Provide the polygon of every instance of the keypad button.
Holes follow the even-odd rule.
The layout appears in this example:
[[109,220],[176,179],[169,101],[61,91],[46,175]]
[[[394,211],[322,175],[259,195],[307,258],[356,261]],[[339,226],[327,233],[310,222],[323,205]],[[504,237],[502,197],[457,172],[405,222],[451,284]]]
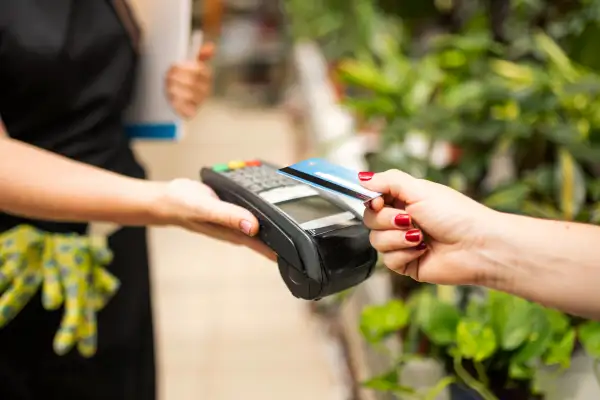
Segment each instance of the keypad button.
[[212,169],[216,172],[225,172],[229,170],[229,169],[228,165],[224,164],[216,164],[218,165],[214,165]]
[[256,184],[253,184],[249,186],[248,189],[249,190],[253,192],[257,192],[262,191],[262,187],[261,186]]
[[241,161],[232,161],[228,163],[229,168],[233,169],[237,169],[245,167],[245,162]]

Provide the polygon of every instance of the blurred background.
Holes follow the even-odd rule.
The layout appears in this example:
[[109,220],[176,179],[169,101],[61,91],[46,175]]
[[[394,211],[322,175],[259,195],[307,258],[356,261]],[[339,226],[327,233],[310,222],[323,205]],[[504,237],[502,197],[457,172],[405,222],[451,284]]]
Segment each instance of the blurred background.
[[[451,186],[498,210],[538,217],[600,223],[600,0],[194,0],[193,27],[218,44],[215,71],[215,93],[187,128],[186,138],[175,144],[140,142],[137,147],[154,180],[183,176],[198,178],[199,167],[231,160],[260,158],[283,165],[316,155],[353,169],[380,171],[395,167]],[[159,345],[161,399],[280,399],[293,400],[466,399],[501,400],[600,399],[600,323],[577,318],[503,294],[462,287],[446,287],[418,284],[381,268],[368,282],[348,292],[310,304],[293,298],[280,280],[276,266],[246,251],[177,230],[152,229],[153,270]]]

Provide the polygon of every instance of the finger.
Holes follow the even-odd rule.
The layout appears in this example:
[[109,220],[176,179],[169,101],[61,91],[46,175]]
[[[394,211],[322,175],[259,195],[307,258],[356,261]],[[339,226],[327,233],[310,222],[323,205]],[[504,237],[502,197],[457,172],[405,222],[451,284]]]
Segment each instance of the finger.
[[44,241],[44,249],[42,253],[42,273],[43,277],[42,296],[42,301],[43,307],[47,310],[57,310],[63,303],[64,299],[62,291],[59,268],[54,256],[54,242],[51,235],[47,235]]
[[387,252],[406,249],[414,248],[420,245],[423,240],[423,236],[420,230],[416,229],[412,229],[407,231],[389,230],[376,231],[374,230],[370,232],[369,238],[372,246],[380,252]]
[[386,207],[377,212],[368,209],[364,211],[363,222],[367,227],[373,230],[395,230],[399,229],[406,230],[411,228],[412,224],[411,217],[404,210],[400,210],[390,207]]
[[72,283],[65,286],[67,291],[64,314],[59,328],[55,336],[53,345],[55,352],[59,355],[63,355],[69,352],[74,347],[79,324],[81,323],[82,313],[82,306],[78,292],[79,290],[76,283]]
[[63,355],[69,352],[75,344],[78,328],[82,318],[82,312],[83,300],[81,284],[77,274],[75,258],[76,247],[69,242],[69,238],[64,238],[59,246],[57,255],[62,285],[65,291],[65,304],[63,317],[59,329],[55,335],[53,344],[54,350],[58,355]]
[[26,305],[38,290],[42,282],[42,275],[39,267],[41,260],[41,250],[37,247],[33,246],[26,249],[22,255],[21,261],[26,267],[20,274],[16,276],[12,288],[2,297],[3,303],[0,307],[2,318],[0,325],[4,325],[14,318]]
[[17,277],[10,288],[4,293],[0,299],[0,328],[9,323],[27,304],[37,291],[42,281],[42,276],[37,266],[40,264],[29,264],[22,274]]
[[6,289],[10,282],[23,272],[27,266],[27,264],[24,259],[28,253],[30,248],[35,248],[35,245],[41,243],[42,235],[38,230],[28,225],[20,225],[0,235],[0,249],[3,253],[2,258],[2,268],[0,271],[0,292]]
[[212,71],[208,66],[193,62],[186,62],[177,65],[171,68],[167,76],[167,85],[181,85],[185,87],[196,87],[201,84],[208,85],[212,80]]
[[27,265],[23,258],[21,254],[13,253],[5,256],[1,271],[0,272],[0,292],[4,291],[12,281],[24,271]]
[[219,200],[209,198],[201,205],[197,208],[198,212],[198,216],[197,223],[207,222],[231,229],[238,232],[241,232],[249,236],[253,236],[257,234],[259,227],[258,221],[254,215],[247,210],[239,206]]
[[359,179],[364,187],[370,190],[385,194],[389,194],[393,197],[409,203],[413,202],[418,193],[418,184],[419,180],[404,172],[397,170],[389,170],[385,172],[374,174],[370,172],[363,172],[359,173]]
[[172,107],[176,114],[183,118],[188,120],[192,118],[196,113],[199,107],[189,102],[184,102],[171,99],[171,103]]
[[173,85],[169,87],[167,94],[169,98],[172,102],[185,103],[187,102],[192,103],[196,103],[196,95],[193,90],[188,87],[181,85]]
[[197,58],[199,61],[207,61],[213,58],[215,53],[216,53],[216,48],[215,44],[211,42],[206,42],[208,43],[203,44],[200,49],[198,53]]
[[91,247],[86,247],[81,254],[81,258],[78,263],[78,267],[80,270],[79,278],[82,291],[83,302],[82,309],[82,316],[81,321],[78,327],[77,338],[77,347],[80,354],[84,357],[88,358],[94,355],[96,351],[97,329],[97,325],[96,316],[94,308],[94,297],[93,277],[92,273],[93,263],[92,251]]
[[195,116],[198,110],[198,107],[194,104],[189,102],[185,102],[176,107],[178,114],[184,118],[189,120]]
[[386,267],[395,272],[403,275],[407,275],[418,280],[418,268],[420,257],[428,250],[425,248],[421,250],[410,249],[395,251],[382,254],[382,262]]
[[93,299],[94,295],[92,290],[90,289],[87,302],[84,313],[83,322],[80,329],[79,339],[77,345],[79,353],[84,357],[89,358],[95,356],[97,349],[97,319],[94,307],[94,303]]
[[385,205],[384,198],[382,197],[378,197],[370,201],[365,205],[367,210],[378,211],[380,211]]
[[174,83],[169,86],[167,91],[168,97],[172,102],[179,101],[192,103],[196,109],[208,96],[210,89],[210,85],[201,82],[194,85],[185,85],[178,83]]
[[92,259],[94,264],[101,266],[109,265],[113,259],[113,255],[112,251],[108,247],[101,245],[92,244],[91,250],[92,254]]
[[202,223],[200,224],[194,224],[191,230],[214,238],[218,240],[237,245],[242,245],[251,249],[270,260],[275,261],[278,256],[269,247],[256,238],[252,238],[234,231],[217,226]]
[[95,311],[99,311],[103,309],[114,296],[120,288],[120,281],[108,271],[102,267],[98,267],[93,270],[94,278],[94,307]]

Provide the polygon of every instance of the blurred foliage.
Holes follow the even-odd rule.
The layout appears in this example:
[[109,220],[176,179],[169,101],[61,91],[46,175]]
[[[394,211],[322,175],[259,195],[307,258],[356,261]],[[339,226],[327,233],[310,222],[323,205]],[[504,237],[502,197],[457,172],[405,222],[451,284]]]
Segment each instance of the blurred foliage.
[[[407,303],[395,299],[384,305],[369,306],[362,312],[361,329],[366,339],[374,345],[378,345],[389,336],[409,326],[428,338],[430,347],[426,354],[421,354],[406,352],[391,370],[364,383],[368,387],[406,395],[413,398],[431,398],[431,391],[438,391],[438,386],[423,393],[415,390],[400,381],[401,369],[407,362],[416,357],[433,357],[446,364],[451,372],[444,385],[457,381],[464,383],[477,392],[484,399],[497,399],[496,395],[490,388],[490,374],[499,371],[507,375],[507,386],[516,387],[530,385],[527,389],[535,394],[536,374],[541,366],[554,367],[564,370],[569,367],[577,336],[581,341],[587,353],[596,359],[600,358],[600,322],[583,322],[574,326],[569,317],[557,311],[500,292],[490,291],[486,297],[471,296],[464,308],[445,302],[435,295],[435,287],[428,285],[415,292]],[[405,343],[405,348],[411,349],[411,343]]]
[[[396,168],[424,178],[444,183],[495,209],[535,217],[594,223],[600,223],[600,52],[595,49],[600,39],[600,0],[427,0],[423,1],[367,0],[287,0],[297,38],[319,41],[329,59],[338,65],[338,72],[347,89],[345,104],[361,121],[385,126],[380,134],[380,151],[369,160],[374,171]],[[536,376],[542,366],[568,367],[577,341],[593,359],[600,360],[600,323],[583,321],[505,294],[460,288],[457,305],[439,295],[439,286],[421,285],[384,305],[365,308],[360,328],[366,339],[375,345],[400,332],[405,344],[403,358],[391,372],[365,383],[370,388],[397,393],[403,397],[428,398],[456,381],[478,392],[483,399],[496,399],[501,389],[520,388],[529,399],[539,392]],[[444,362],[450,375],[427,393],[420,393],[399,381],[399,369],[414,356],[435,358]],[[423,349],[423,337],[429,346]]]

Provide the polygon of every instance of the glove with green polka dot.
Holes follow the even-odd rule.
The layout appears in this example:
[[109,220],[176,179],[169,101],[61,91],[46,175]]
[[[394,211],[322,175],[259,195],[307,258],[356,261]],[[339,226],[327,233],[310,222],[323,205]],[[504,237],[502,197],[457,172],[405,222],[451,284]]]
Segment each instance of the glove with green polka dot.
[[78,351],[84,356],[89,357],[95,354],[97,345],[97,330],[96,313],[101,310],[118,290],[119,281],[103,267],[112,261],[112,255],[103,238],[92,238],[84,236],[47,233],[28,226],[22,225],[0,235],[0,294],[0,327],[5,325],[16,316],[42,285],[42,302],[45,309],[50,310],[64,309],[63,319],[54,340],[54,349],[57,354],[67,354],[77,343]]

